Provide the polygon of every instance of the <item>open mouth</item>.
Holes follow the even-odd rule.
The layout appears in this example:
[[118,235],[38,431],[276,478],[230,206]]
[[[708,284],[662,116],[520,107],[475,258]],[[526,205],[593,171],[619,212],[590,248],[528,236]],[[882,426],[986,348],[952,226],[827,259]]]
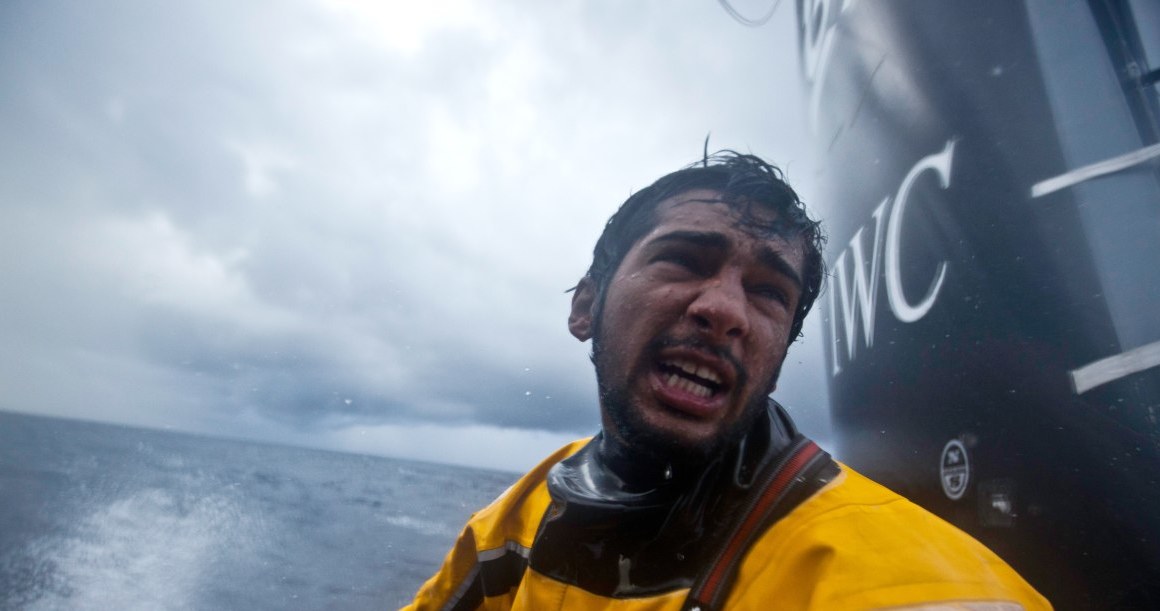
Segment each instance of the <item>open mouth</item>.
[[663,360],[660,364],[661,378],[666,387],[683,391],[702,398],[711,398],[724,390],[723,378],[720,373],[709,367],[684,359],[675,358]]

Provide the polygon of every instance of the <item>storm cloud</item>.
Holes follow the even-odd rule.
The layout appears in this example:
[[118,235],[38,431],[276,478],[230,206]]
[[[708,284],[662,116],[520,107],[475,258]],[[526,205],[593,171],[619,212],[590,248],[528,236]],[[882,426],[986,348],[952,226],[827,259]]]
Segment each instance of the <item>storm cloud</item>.
[[[715,2],[536,2],[364,3],[349,1],[149,3],[14,0],[0,7],[0,365],[0,409],[518,469],[557,443],[597,429],[594,379],[584,346],[567,334],[568,289],[583,274],[603,222],[631,191],[696,158],[707,133],[713,146],[751,150],[782,165],[809,200],[809,166],[791,6],[782,7],[764,28],[743,28]],[[807,422],[824,423],[825,394],[816,334],[791,351],[779,393]],[[769,2],[732,2],[738,10],[762,14]]]

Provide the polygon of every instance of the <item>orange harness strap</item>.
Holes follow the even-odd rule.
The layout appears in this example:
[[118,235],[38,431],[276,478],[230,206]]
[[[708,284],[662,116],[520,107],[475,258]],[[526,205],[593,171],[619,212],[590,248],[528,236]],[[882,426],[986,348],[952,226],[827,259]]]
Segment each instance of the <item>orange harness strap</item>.
[[783,457],[767,466],[756,478],[752,492],[742,511],[738,513],[708,567],[695,582],[683,607],[683,611],[709,611],[721,609],[732,585],[745,552],[766,529],[833,479],[840,472],[837,464],[812,441],[798,434]]

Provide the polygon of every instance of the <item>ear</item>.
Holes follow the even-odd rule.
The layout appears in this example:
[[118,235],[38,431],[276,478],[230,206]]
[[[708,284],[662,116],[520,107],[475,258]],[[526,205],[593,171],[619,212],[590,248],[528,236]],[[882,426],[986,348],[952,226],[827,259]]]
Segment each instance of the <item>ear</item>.
[[596,284],[590,277],[586,276],[581,279],[573,293],[571,311],[568,320],[568,327],[571,333],[579,340],[583,342],[592,337],[593,312],[596,298]]

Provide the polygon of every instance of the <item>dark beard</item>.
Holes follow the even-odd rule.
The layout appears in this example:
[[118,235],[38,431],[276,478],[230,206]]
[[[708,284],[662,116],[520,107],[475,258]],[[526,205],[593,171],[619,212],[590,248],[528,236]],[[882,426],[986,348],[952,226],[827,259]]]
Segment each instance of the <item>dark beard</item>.
[[617,455],[616,462],[623,463],[642,462],[639,466],[649,470],[663,470],[669,467],[676,471],[696,470],[700,466],[706,465],[739,442],[750,430],[755,420],[766,408],[768,397],[779,374],[780,366],[760,391],[747,399],[739,418],[713,438],[691,443],[680,440],[654,429],[645,422],[639,407],[632,404],[629,390],[631,381],[648,374],[649,369],[655,367],[662,349],[679,346],[710,352],[731,363],[737,373],[733,388],[745,388],[749,376],[748,371],[731,354],[698,340],[677,340],[669,338],[659,338],[648,345],[640,362],[633,365],[637,370],[628,375],[626,383],[614,386],[608,381],[618,377],[607,370],[601,355],[599,343],[594,346],[593,354],[602,409],[614,426],[615,431],[606,431],[605,438],[615,446],[611,450]]

